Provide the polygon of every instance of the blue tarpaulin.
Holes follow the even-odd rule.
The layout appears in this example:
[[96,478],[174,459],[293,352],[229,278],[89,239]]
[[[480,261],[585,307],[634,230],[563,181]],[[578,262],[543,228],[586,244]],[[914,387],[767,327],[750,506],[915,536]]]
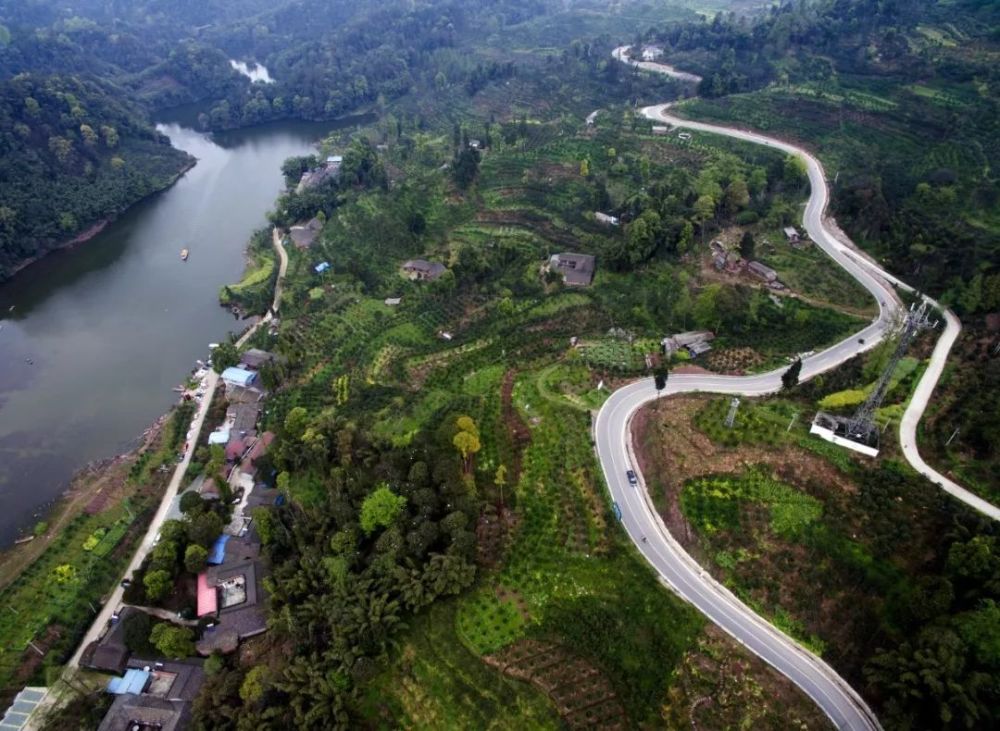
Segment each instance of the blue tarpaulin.
[[113,678],[108,682],[107,689],[109,693],[121,695],[129,693],[138,695],[144,691],[149,680],[151,673],[148,671],[133,668],[127,670],[124,676],[120,678]]
[[210,551],[206,562],[213,565],[219,565],[223,563],[225,558],[225,547],[230,537],[228,534],[223,534],[215,541]]

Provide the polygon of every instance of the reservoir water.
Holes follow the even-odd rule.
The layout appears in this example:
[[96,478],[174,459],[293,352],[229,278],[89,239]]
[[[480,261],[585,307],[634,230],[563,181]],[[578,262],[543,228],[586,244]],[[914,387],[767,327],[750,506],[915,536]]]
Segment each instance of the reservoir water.
[[[251,232],[266,224],[265,214],[282,188],[281,162],[289,156],[308,153],[332,124],[285,122],[210,136],[191,128],[196,111],[188,109],[160,121],[159,129],[199,161],[174,186],[134,206],[94,239],[70,249],[54,252],[0,286],[0,547],[7,545],[62,493],[73,473],[88,463],[124,452],[138,435],[178,398],[172,390],[208,352],[207,344],[243,327],[216,301],[221,285],[238,280],[244,264],[243,254]],[[180,249],[190,249],[188,262],[181,262]]]

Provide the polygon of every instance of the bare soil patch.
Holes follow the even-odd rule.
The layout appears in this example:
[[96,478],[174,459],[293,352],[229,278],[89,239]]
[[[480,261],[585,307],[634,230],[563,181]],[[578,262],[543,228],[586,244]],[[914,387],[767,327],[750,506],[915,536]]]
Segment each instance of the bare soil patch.
[[[653,499],[671,533],[699,563],[768,616],[783,615],[795,623],[798,637],[824,643],[822,655],[850,680],[857,681],[872,644],[879,641],[884,597],[858,581],[857,571],[845,557],[846,540],[857,540],[855,548],[864,552],[864,516],[850,504],[857,499],[858,486],[830,462],[817,455],[792,445],[764,446],[744,443],[732,448],[715,443],[698,429],[693,419],[709,397],[682,397],[661,400],[637,413],[632,426],[638,460]],[[681,490],[690,479],[711,475],[743,476],[752,467],[764,468],[780,481],[817,499],[824,508],[816,532],[798,539],[774,532],[770,506],[745,500],[739,504],[739,528],[700,535],[681,511]]]
[[780,479],[791,484],[802,486],[811,494],[819,493],[826,497],[833,491],[839,491],[846,497],[856,492],[857,487],[829,462],[809,452],[790,446],[766,446],[742,444],[736,447],[726,447],[717,444],[699,430],[694,422],[694,417],[707,401],[705,396],[683,396],[659,400],[639,411],[632,421],[632,440],[637,447],[636,458],[651,490],[651,494],[668,528],[689,552],[702,559],[690,525],[681,512],[679,500],[682,487],[689,479],[708,474],[740,474],[753,465],[766,465]]

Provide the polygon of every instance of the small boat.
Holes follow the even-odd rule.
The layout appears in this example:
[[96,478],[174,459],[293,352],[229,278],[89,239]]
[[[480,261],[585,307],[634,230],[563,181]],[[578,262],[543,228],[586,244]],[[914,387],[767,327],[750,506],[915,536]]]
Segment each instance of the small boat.
[[187,248],[183,248],[180,253],[180,257],[182,261],[186,261],[187,260],[189,255],[189,251]]

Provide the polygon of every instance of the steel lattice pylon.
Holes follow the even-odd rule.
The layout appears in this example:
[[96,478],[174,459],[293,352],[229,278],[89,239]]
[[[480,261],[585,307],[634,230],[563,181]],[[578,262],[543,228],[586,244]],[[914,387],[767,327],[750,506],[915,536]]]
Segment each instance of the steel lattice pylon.
[[890,359],[871,393],[851,418],[844,422],[847,434],[851,438],[864,443],[873,443],[873,436],[879,431],[875,421],[875,412],[881,406],[898,363],[905,354],[917,333],[926,328],[936,326],[936,321],[932,323],[929,318],[927,302],[923,302],[915,310],[912,305],[906,315],[897,345]]

